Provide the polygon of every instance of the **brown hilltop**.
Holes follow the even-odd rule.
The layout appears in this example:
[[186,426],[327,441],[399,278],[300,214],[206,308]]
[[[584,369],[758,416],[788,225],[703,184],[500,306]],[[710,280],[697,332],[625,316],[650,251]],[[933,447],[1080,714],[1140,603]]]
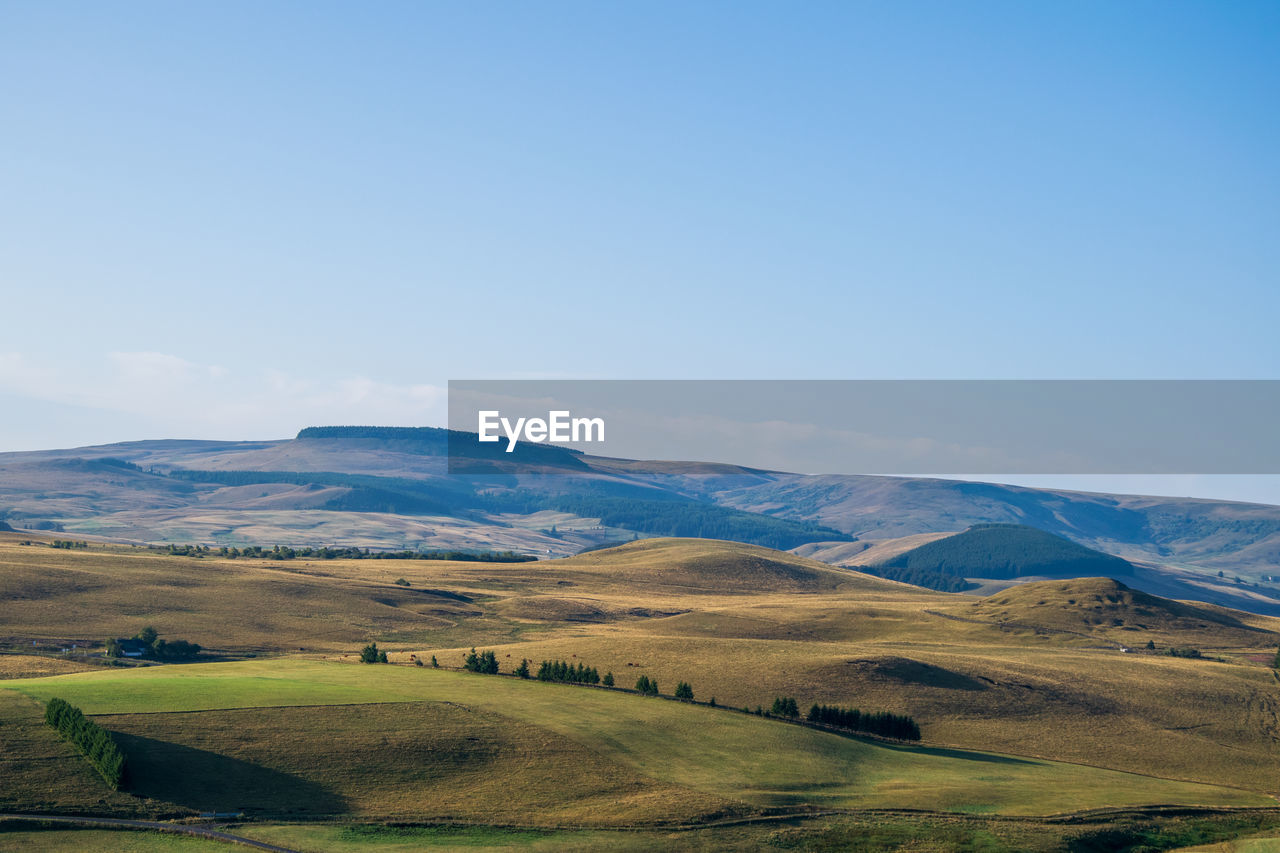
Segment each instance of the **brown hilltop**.
[[1158,643],[1176,635],[1180,642],[1195,641],[1211,645],[1220,644],[1229,637],[1234,641],[1270,642],[1264,637],[1271,631],[1254,626],[1252,615],[1207,604],[1190,603],[1163,598],[1132,589],[1119,581],[1108,578],[1078,578],[1030,582],[1014,586],[973,603],[964,609],[966,616],[996,623],[1057,631],[1103,635],[1127,644],[1144,644],[1150,639]]
[[651,586],[676,587],[714,592],[813,592],[862,589],[892,591],[916,591],[909,587],[768,548],[721,540],[657,538],[642,540],[557,561],[556,568],[561,571],[578,571],[589,574],[607,574],[610,580]]

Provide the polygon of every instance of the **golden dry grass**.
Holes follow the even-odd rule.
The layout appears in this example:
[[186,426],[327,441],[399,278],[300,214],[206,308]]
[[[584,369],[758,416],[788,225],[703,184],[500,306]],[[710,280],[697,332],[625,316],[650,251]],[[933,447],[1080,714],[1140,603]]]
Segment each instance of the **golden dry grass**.
[[28,546],[7,542],[0,544],[0,639],[20,646],[40,637],[84,644],[132,634],[152,623],[162,635],[194,641],[207,648],[238,652],[332,650],[363,642],[370,636],[396,632],[428,632],[452,626],[460,617],[481,612],[462,600],[380,582],[333,578],[307,563],[204,559],[165,556],[143,549],[95,546],[87,550],[54,550],[38,543]]
[[42,655],[6,654],[0,656],[0,679],[39,677],[91,670],[97,668],[93,665],[77,659]]
[[626,825],[681,822],[764,810],[897,808],[1025,815],[1167,803],[1208,806],[1263,806],[1269,799],[1255,793],[997,754],[872,742],[733,711],[604,690],[421,668],[277,660],[101,672],[6,683],[4,689],[35,698],[64,697],[119,735],[130,762],[128,786],[152,809],[243,809],[257,814],[346,815],[406,820],[472,819],[490,823]]
[[[774,696],[913,714],[929,741],[1047,758],[1276,793],[1274,767],[1280,756],[1276,677],[1266,663],[1274,653],[1280,620],[1234,613],[1238,626],[1179,612],[1139,614],[1151,602],[1124,600],[1123,625],[1097,618],[1090,599],[1049,585],[1028,584],[986,602],[909,587],[750,546],[708,541],[648,540],[615,550],[538,563],[494,564],[380,560],[267,562],[167,557],[127,548],[66,552],[0,542],[0,623],[10,635],[99,637],[132,633],[149,621],[166,634],[234,651],[297,652],[299,648],[350,658],[364,642],[374,638],[398,661],[435,654],[446,666],[457,666],[470,646],[494,648],[505,672],[525,658],[578,660],[615,674],[621,687],[649,674],[669,693],[678,679],[692,682],[697,697],[737,706],[769,705]],[[1194,645],[1224,661],[1175,659],[1143,650],[1148,638],[1159,646]]]

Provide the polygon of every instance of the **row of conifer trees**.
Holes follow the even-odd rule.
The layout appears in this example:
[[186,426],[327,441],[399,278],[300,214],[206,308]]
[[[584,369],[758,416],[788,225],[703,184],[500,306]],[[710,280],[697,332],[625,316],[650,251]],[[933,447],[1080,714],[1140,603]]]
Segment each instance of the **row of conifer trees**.
[[894,714],[889,712],[868,712],[857,709],[815,704],[809,709],[807,721],[896,739],[918,741],[921,737],[920,727],[910,716]]
[[[574,665],[562,660],[549,661],[543,660],[536,675],[537,680],[566,683],[598,684],[602,681],[597,668],[585,666],[581,661]],[[612,677],[610,677],[608,686],[612,686]]]
[[[806,717],[806,721],[895,739],[919,741],[921,737],[920,728],[912,717],[888,712],[868,712],[859,709],[813,704]],[[561,660],[543,660],[534,676],[538,681],[580,684],[614,686],[613,673],[606,673],[602,679],[597,669],[580,662],[574,664]],[[464,669],[478,673],[498,674],[498,665],[495,653],[491,651],[478,652],[473,648],[465,658]],[[799,706],[794,697],[776,697],[768,715],[796,720],[800,717]],[[642,674],[634,687],[638,693],[650,696],[659,695],[658,682]],[[687,682],[679,682],[673,698],[689,701],[694,699],[693,689]],[[523,658],[513,674],[521,678],[531,678],[529,662]],[[716,706],[714,697],[709,704]],[[763,710],[758,708],[756,714],[762,714]]]
[[108,732],[86,718],[78,708],[59,698],[52,698],[46,703],[45,721],[87,758],[112,789],[118,789],[123,779],[125,768],[125,757]]

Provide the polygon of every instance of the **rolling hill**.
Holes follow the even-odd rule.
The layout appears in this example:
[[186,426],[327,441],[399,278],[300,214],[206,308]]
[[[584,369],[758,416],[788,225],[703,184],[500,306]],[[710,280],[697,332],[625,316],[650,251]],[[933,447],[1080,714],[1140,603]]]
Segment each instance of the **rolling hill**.
[[[305,849],[344,849],[334,827],[453,822],[549,833],[629,831],[636,847],[850,847],[842,837],[897,826],[906,845],[958,833],[952,848],[1047,849],[1076,833],[1173,832],[1178,819],[1231,827],[1246,814],[1280,823],[1274,767],[1280,756],[1280,712],[1271,665],[1280,636],[1280,619],[1153,597],[1104,578],[1031,581],[984,599],[931,591],[758,546],[714,540],[646,539],[566,558],[519,563],[405,559],[270,559],[108,544],[53,548],[53,534],[0,533],[0,676],[0,724],[6,733],[0,810],[178,818],[200,811],[244,812],[243,831]],[[80,707],[124,747],[135,774],[120,793],[104,790],[83,761],[40,722],[40,701],[57,695]],[[921,726],[922,743],[901,743],[797,724],[765,714],[778,697],[793,697],[802,716],[813,703],[908,715]],[[159,665],[102,658],[102,640],[147,626],[210,648],[197,663]],[[521,661],[564,660],[615,676],[614,689],[512,678]],[[471,649],[492,651],[501,676],[460,671]],[[373,640],[391,663],[361,665],[358,651]],[[644,698],[631,689],[641,677],[657,682],[663,698]],[[623,843],[607,834],[581,841],[588,850]],[[708,835],[660,838],[692,823]],[[691,684],[692,702],[670,698],[678,682]],[[1167,653],[1194,647],[1201,658]]]
[[1227,641],[1245,644],[1267,641],[1261,629],[1241,620],[1241,613],[1214,606],[1173,601],[1134,590],[1113,578],[1075,578],[1062,581],[1039,581],[1016,586],[977,601],[970,608],[970,616],[1006,625],[1123,638],[1127,631],[1130,636],[1153,640],[1157,636],[1194,646],[1203,645],[1215,646]]
[[[7,585],[0,603],[0,651],[50,654],[53,659],[91,663],[106,636],[129,636],[149,623],[163,635],[191,640],[224,657],[300,655],[352,662],[361,644],[375,639],[397,663],[436,659],[457,668],[470,647],[493,648],[505,673],[522,659],[581,661],[617,675],[623,687],[648,674],[669,691],[680,679],[692,683],[698,697],[741,708],[790,694],[803,702],[865,705],[915,715],[932,742],[1088,763],[1103,755],[1108,768],[1270,790],[1280,734],[1271,670],[1280,620],[1159,599],[1100,580],[1032,582],[986,599],[926,590],[754,546],[705,540],[649,540],[569,558],[527,564],[419,560],[273,560],[182,556],[120,545],[61,550],[7,533],[0,536],[0,562]],[[1170,657],[1170,647],[1200,647],[1204,660]]]
[[[133,758],[134,781],[122,804],[145,814],[189,814],[207,806],[254,816],[484,821],[500,795],[502,815],[524,825],[653,825],[754,815],[805,805],[840,808],[892,807],[964,812],[979,803],[1007,814],[1038,814],[1046,797],[1066,810],[1162,803],[1209,805],[1267,805],[1260,795],[1217,786],[1152,779],[1078,765],[868,741],[721,708],[638,697],[634,694],[435,670],[284,661],[204,665],[171,672],[157,669],[98,673],[0,683],[4,717],[34,741],[44,732],[30,720],[38,700],[57,695],[82,708],[116,736]],[[77,800],[20,786],[5,793],[11,807],[36,800],[50,811],[75,809]],[[975,764],[998,769],[994,779],[974,778]],[[76,764],[64,761],[54,772],[75,774]]]
[[1010,524],[979,524],[957,534],[929,539],[912,547],[893,548],[888,544],[856,556],[859,562],[871,572],[893,579],[941,590],[962,591],[976,585],[965,581],[971,578],[996,579],[1014,579],[1030,577],[1132,576],[1134,567],[1126,561],[1085,547],[1056,535],[1029,526]]
[[137,543],[286,544],[430,550],[514,550],[543,557],[572,555],[585,548],[656,536],[720,538],[791,550],[839,565],[866,565],[905,547],[905,537],[937,537],[979,524],[1016,524],[1037,529],[1136,564],[1128,582],[1154,593],[1280,614],[1280,507],[1214,501],[1096,494],[914,478],[787,474],[726,465],[606,459],[548,449],[543,459],[499,465],[465,477],[446,473],[446,430],[330,427],[304,429],[296,439],[257,442],[147,441],[71,450],[0,454],[0,520],[19,530],[34,529]]

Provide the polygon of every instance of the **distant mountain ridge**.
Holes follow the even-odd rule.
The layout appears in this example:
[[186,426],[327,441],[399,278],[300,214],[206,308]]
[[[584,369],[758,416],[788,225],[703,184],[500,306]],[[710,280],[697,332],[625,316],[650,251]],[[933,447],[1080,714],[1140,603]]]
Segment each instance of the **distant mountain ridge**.
[[66,450],[0,454],[0,519],[18,530],[34,527],[134,541],[325,545],[436,550],[510,550],[542,556],[569,555],[589,546],[651,536],[683,536],[731,539],[810,554],[836,553],[833,563],[902,536],[957,533],[977,524],[1013,524],[1031,527],[1136,564],[1130,582],[1160,595],[1204,600],[1264,613],[1280,612],[1280,544],[1280,507],[1207,500],[1097,494],[932,479],[847,475],[802,475],[721,464],[606,459],[555,447],[528,445],[530,454],[486,460],[471,436],[471,451],[490,467],[478,473],[450,477],[446,465],[451,431],[436,428],[309,427],[295,439],[266,441],[142,441]]

